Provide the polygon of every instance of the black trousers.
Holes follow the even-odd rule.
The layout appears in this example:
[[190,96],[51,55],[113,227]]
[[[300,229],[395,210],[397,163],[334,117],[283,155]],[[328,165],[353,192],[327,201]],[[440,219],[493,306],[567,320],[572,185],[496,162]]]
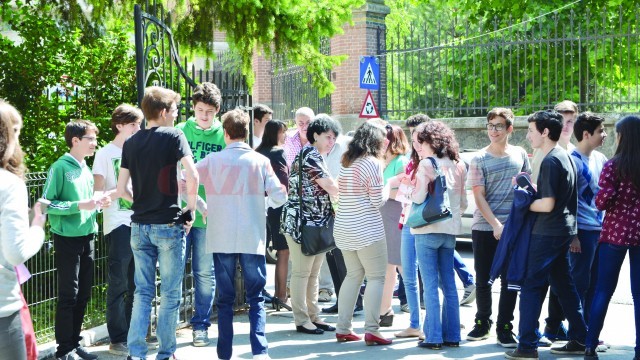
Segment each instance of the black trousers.
[[67,237],[54,234],[54,259],[57,270],[57,281],[58,299],[55,317],[55,338],[58,345],[56,352],[56,357],[61,357],[78,347],[81,339],[80,334],[87,304],[90,298],[93,281],[94,255],[94,234],[78,237]]
[[[336,297],[339,297],[340,288],[346,276],[347,271],[343,255],[340,249],[336,248],[331,251],[327,252],[326,256],[327,264],[329,268],[331,275],[334,287],[336,293]],[[358,306],[362,306],[362,297],[359,292],[356,304]]]
[[[493,235],[493,231],[482,231],[472,230],[472,242],[474,258],[474,266],[476,274],[476,300],[477,308],[476,319],[486,321],[490,319],[492,312],[492,298],[491,285],[488,284],[491,268],[497,247],[498,242]],[[498,326],[511,323],[514,318],[514,312],[517,300],[517,292],[508,290],[506,278],[506,274],[501,274],[500,279],[501,284],[497,323]]]

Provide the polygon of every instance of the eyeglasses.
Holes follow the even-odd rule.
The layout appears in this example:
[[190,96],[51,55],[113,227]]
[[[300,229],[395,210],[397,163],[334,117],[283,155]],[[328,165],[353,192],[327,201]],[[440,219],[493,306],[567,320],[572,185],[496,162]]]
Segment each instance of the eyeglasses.
[[80,138],[89,140],[89,142],[96,142],[97,140],[97,138],[96,137],[88,136],[83,136]]
[[503,124],[495,124],[487,123],[486,125],[486,129],[489,130],[502,131],[505,129],[505,125]]

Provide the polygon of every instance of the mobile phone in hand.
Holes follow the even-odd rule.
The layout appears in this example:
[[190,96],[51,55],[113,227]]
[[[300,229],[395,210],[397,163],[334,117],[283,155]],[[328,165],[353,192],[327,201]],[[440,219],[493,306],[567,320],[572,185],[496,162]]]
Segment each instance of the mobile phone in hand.
[[527,173],[519,173],[516,177],[516,182],[518,186],[533,193],[537,192],[536,191],[531,181],[530,175]]
[[188,210],[184,211],[183,210],[181,217],[180,215],[180,220],[182,224],[193,221],[193,215],[192,211]]

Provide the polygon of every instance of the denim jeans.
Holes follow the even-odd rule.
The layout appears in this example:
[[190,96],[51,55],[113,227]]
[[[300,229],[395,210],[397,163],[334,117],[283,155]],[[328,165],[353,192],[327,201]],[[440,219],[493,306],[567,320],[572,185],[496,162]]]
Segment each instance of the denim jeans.
[[106,317],[108,333],[111,343],[119,343],[126,342],[130,323],[135,289],[134,274],[135,269],[133,255],[130,244],[131,238],[131,227],[125,225],[121,225],[104,236],[108,247],[108,282],[106,303]]
[[87,304],[91,296],[93,281],[94,259],[94,234],[77,237],[67,237],[54,234],[54,259],[57,270],[58,289],[58,301],[56,306],[55,323],[55,336],[57,344],[56,357],[61,357],[78,347],[81,339],[80,334]]
[[239,259],[242,271],[246,293],[246,299],[250,306],[249,312],[250,330],[249,336],[253,355],[266,354],[268,349],[268,345],[265,333],[266,321],[266,313],[264,307],[264,299],[262,295],[262,291],[266,283],[266,265],[264,255],[244,254],[232,254],[214,253],[213,255],[218,292],[218,332],[217,353],[218,359],[230,359],[232,355],[232,348],[234,332],[233,327],[233,306],[236,294],[235,283],[236,264]]
[[185,232],[182,225],[173,223],[167,224],[141,224],[133,222],[131,230],[131,246],[135,261],[135,272],[134,276],[136,287],[131,322],[128,337],[129,355],[137,357],[145,358],[147,350],[146,336],[150,321],[151,303],[155,296],[156,286],[156,264],[159,264],[160,280],[160,308],[158,313],[156,334],[159,342],[159,348],[156,359],[165,359],[171,357],[176,349],[176,329],[179,305],[181,300],[185,247]]
[[593,349],[598,345],[598,341],[603,325],[609,303],[617,285],[621,267],[628,251],[629,254],[631,294],[634,300],[634,308],[636,339],[635,354],[640,353],[640,246],[618,246],[606,243],[601,243],[598,250],[598,279],[595,285],[595,293],[591,304],[589,322],[589,330],[586,340],[586,346]]
[[569,322],[568,334],[570,339],[583,343],[586,335],[586,327],[580,302],[573,280],[570,274],[568,248],[574,236],[545,236],[532,234],[529,250],[526,276],[520,294],[520,315],[519,332],[520,338],[518,348],[525,351],[536,349],[538,345],[538,336],[536,332],[543,301],[543,296],[548,283],[553,291],[557,294],[561,305]]
[[[426,334],[426,342],[430,343],[455,342],[460,342],[460,325],[459,302],[454,275],[453,262],[455,243],[456,239],[454,235],[437,233],[429,234],[416,234],[415,239],[418,262],[424,287],[424,300],[426,307],[426,314],[422,331]],[[443,299],[442,314],[440,314],[439,281],[443,292]]]
[[[491,269],[498,243],[494,236],[492,231],[484,231],[472,230],[472,242],[474,258],[474,265],[477,277],[476,290],[476,297],[477,311],[475,317],[476,320],[489,321],[492,314],[492,286],[488,283]],[[517,299],[517,292],[508,290],[508,283],[504,273],[500,275],[500,292],[497,321],[497,329],[506,324],[510,324],[514,319],[514,315]]]
[[592,267],[599,237],[600,237],[600,231],[578,230],[578,239],[580,240],[581,252],[577,253],[570,252],[570,258],[571,272],[583,308],[586,316],[588,310],[585,306],[586,301],[585,301],[591,282],[591,277]]
[[194,314],[190,321],[193,330],[206,330],[211,326],[210,317],[214,300],[215,286],[213,257],[211,253],[206,253],[206,228],[202,228],[192,227],[186,238],[186,242],[185,259],[191,257],[191,267],[194,278],[195,290],[195,299]]
[[465,287],[475,284],[475,280],[473,274],[469,270],[459,253],[454,249],[454,269],[458,277]]
[[407,226],[403,226],[401,233],[401,249],[402,277],[407,301],[410,311],[410,327],[414,329],[420,329],[420,305],[418,281],[418,263],[416,251],[416,244],[414,235],[410,233],[410,228]]

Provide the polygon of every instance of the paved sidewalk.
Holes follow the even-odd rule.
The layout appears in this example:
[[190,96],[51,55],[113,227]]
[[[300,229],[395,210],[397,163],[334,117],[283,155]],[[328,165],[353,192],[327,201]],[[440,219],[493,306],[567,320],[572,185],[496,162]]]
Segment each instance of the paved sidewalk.
[[[327,332],[322,335],[307,335],[296,332],[291,312],[273,310],[267,303],[267,338],[269,342],[269,354],[274,359],[362,359],[371,360],[394,359],[503,359],[506,349],[496,344],[495,329],[492,329],[492,337],[486,340],[473,342],[463,341],[473,325],[475,302],[468,306],[462,306],[460,310],[462,323],[466,328],[461,331],[463,340],[460,348],[444,348],[440,352],[416,347],[417,341],[413,339],[397,339],[389,346],[366,346],[364,342],[336,343],[334,332]],[[608,312],[601,338],[613,346],[607,352],[598,354],[604,359],[632,359],[634,355],[635,331],[632,302],[628,298],[628,284],[621,283]],[[191,346],[191,328],[178,330],[178,349],[176,353],[179,359],[216,359],[216,338],[217,328],[215,324],[210,328],[211,345],[199,348]],[[234,319],[234,359],[251,359],[252,355],[248,337],[249,327],[247,312],[237,314]],[[394,299],[395,318],[391,328],[382,328],[382,334],[386,337],[392,338],[394,333],[406,328],[409,322],[409,315],[400,311],[399,300]],[[125,358],[108,354],[108,344],[89,347],[90,351],[99,355],[101,360],[112,360]],[[568,357],[551,354],[548,349],[540,348],[540,359],[581,359],[581,356]],[[354,329],[359,334],[363,333],[364,315],[360,314],[354,318]],[[273,294],[273,279],[274,265],[268,265],[268,290]],[[498,283],[494,288],[494,318],[497,313]],[[472,267],[472,256],[468,250],[463,255],[468,266]],[[329,315],[324,317],[328,323],[335,323],[338,315]],[[621,279],[628,278],[628,270],[622,270]],[[541,318],[543,323],[547,307],[545,302]],[[155,351],[149,353],[148,359],[155,359]],[[462,284],[458,283],[459,295],[463,292]],[[517,309],[514,324],[519,322]],[[320,303],[324,307],[333,303]]]

